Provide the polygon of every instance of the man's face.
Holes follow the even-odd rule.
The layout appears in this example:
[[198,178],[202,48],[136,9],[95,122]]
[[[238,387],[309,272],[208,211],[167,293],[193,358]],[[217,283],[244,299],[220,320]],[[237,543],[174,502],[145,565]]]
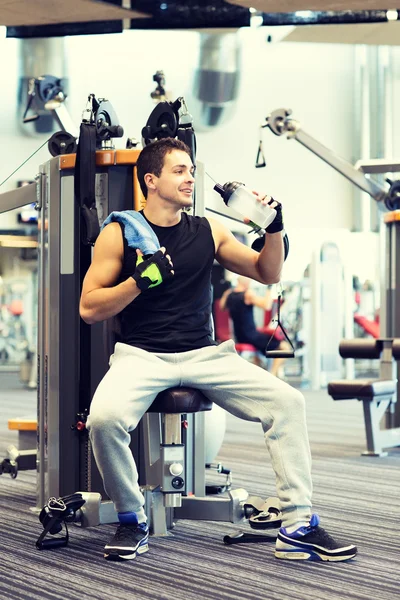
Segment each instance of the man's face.
[[193,203],[194,177],[194,168],[190,157],[186,152],[176,149],[165,155],[164,164],[160,177],[156,177],[154,181],[156,185],[158,194],[161,198],[177,205],[178,208],[190,207]]

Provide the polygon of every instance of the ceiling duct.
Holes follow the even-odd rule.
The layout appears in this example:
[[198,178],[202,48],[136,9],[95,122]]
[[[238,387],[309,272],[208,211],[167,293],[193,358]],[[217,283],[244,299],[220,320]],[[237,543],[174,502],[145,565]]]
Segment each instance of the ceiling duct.
[[23,123],[23,116],[27,108],[29,84],[30,80],[45,75],[52,75],[61,79],[63,90],[67,93],[66,64],[65,47],[64,38],[32,38],[19,40],[19,61],[17,109],[18,126],[23,134],[32,136],[40,134],[48,134],[60,129],[53,117],[52,113],[45,109],[44,103],[36,96],[30,108],[38,115],[38,119],[29,123]]
[[232,116],[239,90],[240,76],[240,66],[241,44],[237,29],[235,32],[211,33],[200,33],[200,49],[199,64],[195,72],[192,93],[193,97],[190,101],[190,109],[193,116],[196,129],[203,130],[211,129],[224,123]]

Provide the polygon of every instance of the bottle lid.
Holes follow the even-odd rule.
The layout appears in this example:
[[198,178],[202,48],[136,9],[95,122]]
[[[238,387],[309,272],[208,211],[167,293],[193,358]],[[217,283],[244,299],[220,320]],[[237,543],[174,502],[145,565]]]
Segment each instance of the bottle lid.
[[214,187],[213,189],[219,193],[222,197],[224,197],[225,191],[224,187],[221,185],[217,183]]

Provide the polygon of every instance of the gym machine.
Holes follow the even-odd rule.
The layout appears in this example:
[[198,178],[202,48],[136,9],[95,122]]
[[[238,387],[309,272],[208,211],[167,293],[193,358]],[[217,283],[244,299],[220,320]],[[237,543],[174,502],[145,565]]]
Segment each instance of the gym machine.
[[[400,361],[400,338],[388,338],[373,339],[346,339],[341,341],[339,347],[340,356],[345,359],[351,359],[358,358],[379,359],[379,379],[363,379],[331,381],[328,385],[328,392],[335,401],[358,399],[363,405],[367,449],[361,455],[368,456],[387,456],[385,449],[400,446],[400,427],[395,425],[396,383],[396,375],[397,367],[396,362]],[[380,427],[382,419],[384,427]]]
[[[394,362],[397,357],[396,349],[392,351],[390,347],[397,348],[396,338],[400,337],[400,264],[400,180],[394,181],[387,179],[388,188],[365,175],[394,173],[400,171],[400,161],[381,159],[373,159],[366,161],[358,161],[355,166],[341,158],[320,143],[302,129],[300,123],[291,117],[291,109],[277,109],[272,112],[261,126],[269,128],[271,132],[278,136],[286,135],[288,139],[294,139],[311,151],[344,176],[362,191],[367,193],[378,203],[383,215],[383,221],[385,225],[385,254],[384,277],[381,293],[380,326],[380,338],[374,342],[374,350],[368,347],[369,340],[356,341],[366,344],[366,349],[361,351],[358,345],[353,358],[362,357],[381,358],[380,380],[372,380],[360,391],[360,381],[338,381],[329,383],[328,390],[336,400],[358,398],[363,401],[367,441],[367,455],[384,455],[383,448],[400,446],[400,406],[396,401],[400,391],[399,363]],[[344,340],[339,347],[343,358],[353,357],[346,344],[351,344],[351,340]],[[380,434],[381,428],[387,430],[387,435]],[[385,381],[387,385],[380,385]]]
[[[37,509],[45,529],[37,544],[38,548],[66,545],[68,538],[44,540],[44,535],[60,533],[62,522],[79,521],[83,527],[118,521],[113,504],[108,500],[94,459],[85,425],[92,396],[108,367],[108,360],[119,337],[115,318],[89,326],[79,318],[79,302],[82,282],[91,260],[91,248],[107,215],[114,211],[140,210],[145,204],[136,175],[136,163],[140,150],[133,147],[122,150],[112,149],[112,137],[123,134],[122,127],[109,116],[108,120],[99,118],[100,103],[90,94],[81,126],[77,154],[62,154],[41,165],[35,183],[0,196],[0,210],[5,211],[35,202],[39,214],[39,249],[38,384]],[[159,414],[149,412],[132,435],[131,448],[138,464],[139,479],[146,501],[146,509],[154,535],[166,535],[175,518],[209,519],[236,522],[248,519],[254,528],[279,527],[281,521],[276,499],[265,500],[249,496],[245,490],[230,490],[229,472],[226,486],[228,497],[206,498],[205,471],[204,410],[210,410],[208,399],[200,398],[204,405],[198,413],[184,410],[165,416],[161,428]],[[173,103],[159,102],[142,131],[144,143],[162,137],[177,137],[187,143],[195,157],[195,140],[189,114],[182,98]],[[200,179],[196,191],[195,214],[201,214],[203,198]],[[232,541],[228,535],[226,542],[259,541],[257,537],[241,533]],[[93,172],[93,181],[84,175]]]
[[37,78],[31,78],[28,83],[27,105],[23,117],[23,123],[29,123],[38,120],[42,114],[49,112],[54,118],[57,124],[61,127],[61,131],[54,133],[51,137],[48,143],[48,148],[51,155],[56,156],[63,154],[76,152],[77,144],[78,131],[67,110],[64,103],[67,97],[63,80],[52,75],[43,75]]

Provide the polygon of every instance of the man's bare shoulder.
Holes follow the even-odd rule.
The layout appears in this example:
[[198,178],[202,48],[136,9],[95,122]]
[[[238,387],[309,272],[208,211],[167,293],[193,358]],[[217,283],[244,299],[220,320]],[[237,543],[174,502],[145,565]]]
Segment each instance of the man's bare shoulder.
[[123,236],[121,228],[118,222],[111,222],[101,231],[96,241],[95,246],[95,251],[102,253],[105,252],[115,255],[123,256],[124,249],[123,244]]
[[213,238],[217,248],[219,247],[220,243],[230,235],[232,235],[228,228],[216,219],[210,217],[206,217],[206,219],[209,223],[211,230]]

